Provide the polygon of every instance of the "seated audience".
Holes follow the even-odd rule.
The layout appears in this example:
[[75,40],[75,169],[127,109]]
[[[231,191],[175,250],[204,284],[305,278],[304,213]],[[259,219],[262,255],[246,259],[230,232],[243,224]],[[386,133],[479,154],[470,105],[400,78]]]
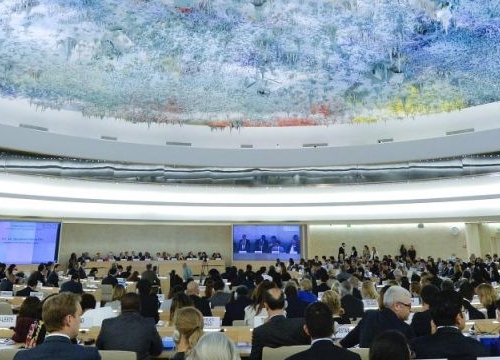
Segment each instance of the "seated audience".
[[38,283],[37,279],[35,276],[31,276],[28,278],[27,285],[24,289],[17,291],[16,296],[21,296],[23,297],[30,296],[31,291],[32,292],[36,292],[36,288]]
[[80,319],[82,312],[78,295],[70,293],[61,293],[48,298],[43,305],[42,312],[43,322],[49,335],[45,337],[44,342],[37,346],[28,350],[18,351],[13,360],[29,360],[48,359],[71,360],[77,359],[82,360],[100,360],[101,358],[96,347],[86,347],[73,344],[70,340],[75,338],[78,334],[80,326]]
[[73,273],[70,280],[63,283],[60,288],[60,292],[71,292],[77,294],[82,294],[83,292],[83,287],[80,281],[80,278],[78,273]]
[[47,265],[47,286],[55,287],[59,287],[59,276],[58,272],[59,268],[59,264],[53,264],[53,262],[49,262]]
[[341,305],[344,310],[345,316],[352,319],[361,318],[364,314],[364,306],[363,301],[353,295],[353,288],[351,282],[348,280],[346,280],[341,283],[340,290],[341,301]]
[[134,271],[127,279],[127,281],[134,282],[138,282],[140,280],[139,273],[138,271]]
[[481,357],[489,356],[489,351],[479,342],[475,339],[465,336],[461,333],[465,326],[465,319],[462,310],[462,300],[459,294],[454,291],[449,290],[438,292],[435,296],[434,300],[431,304],[430,309],[432,319],[437,328],[434,334],[416,338],[411,342],[411,346],[414,351],[417,358],[426,359],[448,358],[449,359],[474,359]]
[[482,306],[486,309],[487,313],[487,319],[496,319],[496,306],[495,304],[497,299],[497,295],[496,291],[491,284],[487,283],[483,283],[478,285],[476,289],[477,294],[480,302]]
[[248,289],[243,285],[239,285],[235,290],[229,303],[225,307],[225,311],[222,323],[223,326],[231,326],[234,320],[244,320],[245,314],[245,309],[251,302],[248,296]]
[[369,351],[369,360],[409,360],[412,358],[407,339],[401,332],[394,330],[390,330],[383,332],[374,339]]
[[122,296],[121,305],[122,313],[118,317],[106,319],[102,322],[102,326],[96,341],[96,348],[103,350],[113,350],[132,351],[137,354],[137,360],[148,360],[153,356],[161,355],[163,348],[162,341],[156,328],[153,318],[145,318],[139,314],[140,304],[140,300],[139,295],[132,293],[128,293]]
[[308,304],[307,302],[303,301],[298,297],[298,293],[297,286],[295,282],[289,281],[285,287],[284,291],[287,305],[286,310],[286,314],[287,318],[303,318],[305,310]]
[[264,305],[263,296],[266,290],[276,287],[274,283],[268,280],[262,280],[254,290],[252,294],[251,299],[252,303],[245,308],[245,316],[244,320],[246,325],[253,327],[254,321],[255,316],[268,316],[266,309]]
[[311,347],[307,350],[298,353],[287,358],[287,360],[314,360],[328,358],[343,360],[362,360],[359,355],[337,346],[333,342],[332,338],[334,330],[333,314],[328,306],[322,302],[316,302],[311,304],[306,308],[305,315],[305,323],[304,330],[311,339]]
[[263,298],[265,307],[268,315],[268,320],[263,324],[253,329],[252,336],[252,344],[250,356],[250,360],[262,360],[262,350],[265,346],[274,348],[283,346],[294,345],[305,345],[310,343],[308,336],[304,331],[304,319],[287,319],[284,314],[285,300],[283,292],[277,288],[272,288],[264,292]]
[[117,269],[116,267],[111,267],[108,272],[107,276],[103,278],[101,284],[106,285],[112,285],[114,288],[118,283],[118,281],[116,277]]
[[221,277],[214,279],[213,287],[214,291],[214,293],[209,300],[210,302],[211,308],[213,308],[217,306],[224,306],[229,303],[229,302],[231,298],[231,294],[227,292],[224,291],[225,285]]
[[221,332],[209,332],[201,337],[187,358],[189,360],[240,360],[240,357],[233,341]]
[[422,311],[414,313],[411,324],[411,326],[414,330],[415,336],[422,336],[431,334],[431,316],[429,308],[433,300],[435,295],[439,292],[439,288],[431,284],[429,285],[425,285],[421,290]]
[[336,291],[332,290],[327,290],[329,291],[324,292],[321,298],[321,302],[325,303],[329,308],[332,313],[333,319],[334,319],[334,323],[339,324],[350,324],[351,322],[349,318],[345,314],[343,309],[342,309],[339,295]]
[[159,320],[159,315],[158,311],[160,304],[157,296],[152,293],[152,285],[148,280],[142,279],[137,282],[136,287],[139,293],[140,301],[140,314],[145,317],[149,317],[153,318],[156,324]]
[[405,322],[409,317],[411,309],[411,299],[409,291],[399,286],[391,286],[386,291],[383,298],[383,308],[379,310],[367,310],[362,318],[355,328],[346,335],[339,343],[344,347],[352,347],[359,344],[359,347],[370,347],[375,336],[386,330],[397,330],[403,333],[408,339],[412,339],[414,335],[413,329]]
[[187,295],[183,292],[178,292],[174,294],[172,298],[172,302],[170,308],[170,315],[169,319],[170,321],[169,325],[172,326],[175,318],[175,315],[176,311],[182,308],[187,307],[194,307],[194,303],[192,299]]
[[173,360],[184,360],[186,356],[196,344],[201,336],[203,335],[203,327],[204,325],[203,316],[199,310],[193,307],[184,307],[176,311],[174,318],[174,326],[176,333],[174,333],[174,340],[176,343],[176,352],[172,359]]
[[30,276],[30,277],[34,277],[36,279],[37,283],[40,282],[44,287],[46,284],[46,265],[43,263],[42,263],[38,265],[37,270],[33,272]]
[[69,268],[68,272],[68,276],[78,275],[79,279],[86,279],[87,277],[87,276],[84,269],[81,266],[79,262],[74,263],[74,264],[72,268]]
[[465,315],[467,319],[472,320],[481,319],[485,319],[485,315],[479,310],[474,307],[471,303],[473,299],[475,292],[474,288],[468,281],[464,281],[460,286],[459,293],[462,299],[462,304],[465,310]]
[[199,285],[194,281],[189,281],[187,284],[186,293],[191,299],[193,301],[194,305],[203,315],[204,316],[212,316],[212,312],[210,306],[210,305],[207,299],[204,299],[199,296],[200,291],[199,290]]
[[362,282],[361,293],[362,299],[367,299],[367,300],[371,299],[374,300],[378,299],[379,296],[376,290],[374,283],[370,280],[366,280]]
[[11,264],[7,269],[5,276],[1,281],[0,284],[0,291],[13,291],[13,287],[17,282],[16,274],[17,272],[16,266],[15,264]]
[[88,293],[84,293],[81,295],[80,304],[82,308],[82,313],[84,313],[88,310],[95,309],[97,303],[95,298],[92,294]]
[[313,284],[311,280],[307,278],[305,278],[300,281],[300,288],[301,288],[298,292],[298,298],[304,302],[308,303],[307,304],[315,302],[318,300],[316,295],[313,292]]
[[16,318],[16,324],[13,330],[14,333],[11,339],[18,343],[24,343],[31,326],[34,322],[38,320],[39,316],[39,308],[41,301],[36,297],[32,297],[28,296],[22,303]]

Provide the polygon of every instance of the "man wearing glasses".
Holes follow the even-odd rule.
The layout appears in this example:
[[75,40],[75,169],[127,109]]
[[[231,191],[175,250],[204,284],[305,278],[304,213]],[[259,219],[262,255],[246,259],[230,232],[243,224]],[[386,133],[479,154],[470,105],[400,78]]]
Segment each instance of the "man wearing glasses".
[[369,348],[377,335],[387,330],[397,330],[404,334],[408,340],[415,336],[413,330],[409,325],[405,323],[409,316],[411,311],[411,296],[409,291],[400,286],[391,286],[384,295],[383,302],[383,308],[378,310],[370,310],[366,311],[357,326],[347,334],[345,338],[340,341],[340,345],[345,348],[352,347],[359,344],[359,347],[365,348]]
[[30,360],[47,359],[70,360],[78,359],[81,360],[100,360],[101,358],[97,348],[93,347],[85,347],[71,343],[71,339],[75,338],[78,334],[80,326],[82,312],[79,295],[67,292],[56,295],[47,299],[42,308],[42,318],[48,332],[43,343],[29,350],[21,350],[16,353],[14,360]]

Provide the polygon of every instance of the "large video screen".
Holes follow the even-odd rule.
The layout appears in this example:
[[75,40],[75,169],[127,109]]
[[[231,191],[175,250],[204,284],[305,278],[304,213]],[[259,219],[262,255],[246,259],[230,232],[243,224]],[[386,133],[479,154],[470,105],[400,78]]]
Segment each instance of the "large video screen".
[[52,222],[5,221],[0,219],[0,262],[8,264],[35,264],[57,260],[61,224]]
[[278,258],[284,261],[290,258],[297,260],[301,258],[301,228],[299,224],[273,225],[233,225],[233,260],[274,260]]

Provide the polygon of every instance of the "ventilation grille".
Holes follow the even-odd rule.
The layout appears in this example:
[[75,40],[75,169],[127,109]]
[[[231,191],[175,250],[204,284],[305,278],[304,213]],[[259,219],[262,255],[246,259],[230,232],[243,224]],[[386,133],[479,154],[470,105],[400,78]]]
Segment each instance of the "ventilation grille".
[[311,147],[315,148],[320,147],[324,147],[328,146],[328,143],[305,143],[307,144],[303,144],[302,147],[307,148],[311,148]]
[[191,143],[183,142],[168,141],[167,140],[166,145],[173,146],[185,146],[189,147],[193,145]]
[[105,135],[101,136],[101,139],[104,140],[116,141],[118,140],[117,137],[109,136],[103,136]]
[[46,133],[49,129],[48,128],[34,125],[26,124],[19,124],[19,127],[22,128],[34,130],[41,131],[45,131]]
[[466,128],[468,129],[464,129],[452,131],[446,132],[447,137],[448,136],[452,135],[456,135],[461,134],[474,132],[476,130],[473,128]]

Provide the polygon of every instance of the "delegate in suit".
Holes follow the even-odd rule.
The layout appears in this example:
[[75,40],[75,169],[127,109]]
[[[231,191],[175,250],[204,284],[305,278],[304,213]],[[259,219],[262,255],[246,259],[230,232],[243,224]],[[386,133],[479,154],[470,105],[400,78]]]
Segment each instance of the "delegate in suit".
[[97,348],[103,350],[113,350],[132,351],[137,353],[137,360],[149,360],[151,355],[156,356],[162,353],[162,341],[159,335],[153,318],[146,318],[140,315],[140,300],[139,295],[132,293],[126,293],[121,300],[121,309],[122,313],[118,317],[105,319],[102,324],[101,329],[96,341]]
[[304,323],[304,318],[295,318],[287,319],[284,314],[285,300],[283,292],[278,288],[271,288],[264,293],[264,304],[269,318],[266,323],[255,328],[252,333],[252,345],[251,349],[250,360],[262,360],[262,351],[265,346],[274,348],[291,345],[305,345],[310,343],[309,338],[303,329]]
[[61,293],[46,300],[42,309],[42,318],[48,332],[43,343],[31,349],[18,351],[13,360],[44,360],[48,359],[67,360],[100,360],[101,358],[97,348],[91,347],[85,347],[71,343],[71,339],[76,337],[79,331],[82,313],[82,309],[79,303],[80,299],[78,295],[71,293]]
[[462,332],[465,326],[465,318],[462,309],[462,300],[459,294],[452,290],[445,290],[436,294],[434,300],[430,306],[430,310],[432,319],[437,328],[435,334],[415,338],[411,344],[417,358],[428,359],[445,358],[455,360],[475,359],[478,357],[485,357],[489,356],[489,351],[477,340],[463,335]]
[[287,358],[286,360],[312,360],[330,358],[340,360],[361,360],[360,355],[350,351],[334,345],[332,338],[334,328],[334,324],[332,312],[328,306],[322,302],[318,302],[308,305],[305,311],[305,332],[311,337],[311,347],[304,351],[298,353]]

